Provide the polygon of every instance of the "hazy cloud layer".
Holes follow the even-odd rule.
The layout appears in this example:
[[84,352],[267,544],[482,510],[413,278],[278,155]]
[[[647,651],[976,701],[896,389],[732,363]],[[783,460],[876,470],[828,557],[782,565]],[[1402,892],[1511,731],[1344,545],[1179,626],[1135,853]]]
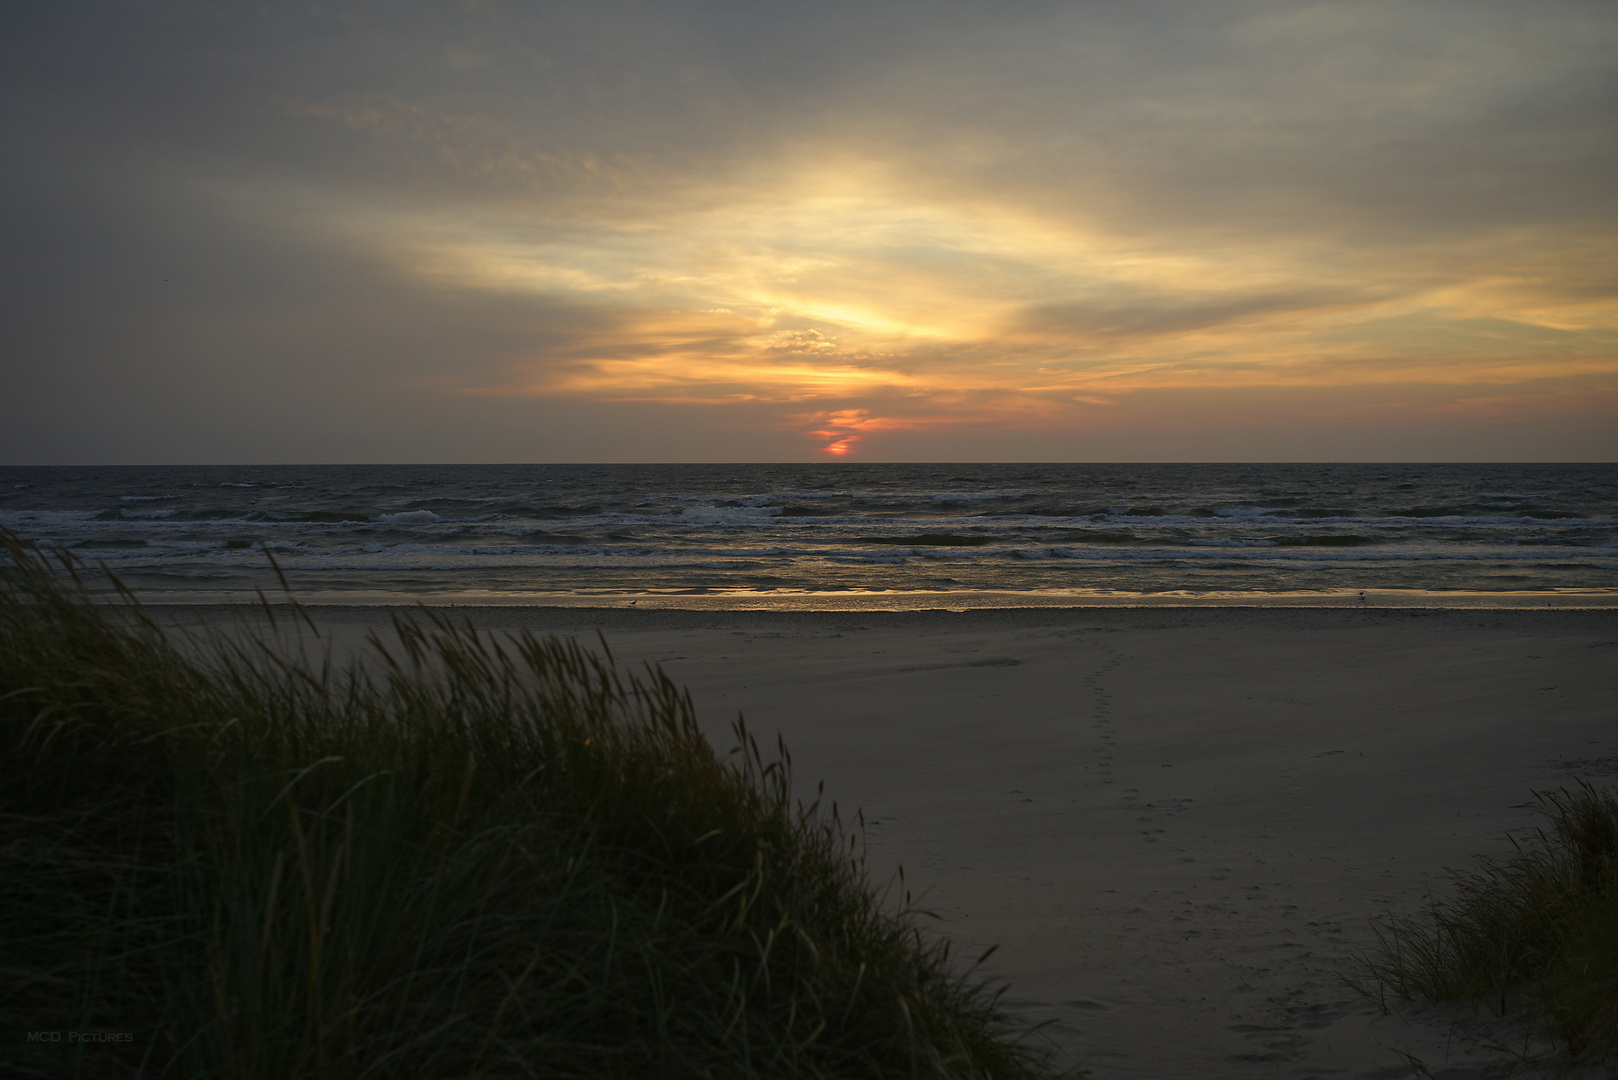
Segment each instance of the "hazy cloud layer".
[[890,458],[1606,458],[1618,444],[1618,8],[1593,3],[1135,3],[1105,3],[268,5],[59,3],[0,15],[4,105],[5,369],[0,454],[7,461],[792,459],[843,453]]

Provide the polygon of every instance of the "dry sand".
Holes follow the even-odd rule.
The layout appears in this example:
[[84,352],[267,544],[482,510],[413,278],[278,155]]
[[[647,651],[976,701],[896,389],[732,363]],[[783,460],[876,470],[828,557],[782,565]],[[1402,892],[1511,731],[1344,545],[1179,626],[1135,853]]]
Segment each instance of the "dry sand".
[[[819,779],[844,809],[863,808],[873,877],[885,881],[902,864],[907,887],[967,956],[999,944],[984,969],[1011,984],[1006,999],[1019,1015],[1044,1020],[1070,1059],[1097,1077],[1404,1077],[1409,1053],[1446,1080],[1478,1076],[1503,1053],[1478,1046],[1479,1032],[1440,1011],[1405,1008],[1386,1016],[1338,981],[1349,956],[1372,940],[1371,920],[1381,912],[1411,912],[1476,852],[1506,852],[1505,833],[1531,829],[1530,791],[1618,775],[1618,611],[1375,611],[1197,608],[801,613],[510,608],[454,609],[480,627],[605,636],[620,660],[657,662],[690,688],[715,745],[730,746],[729,723],[740,710],[761,741],[784,736],[807,794]],[[386,609],[321,607],[314,614],[344,644],[387,622]]]

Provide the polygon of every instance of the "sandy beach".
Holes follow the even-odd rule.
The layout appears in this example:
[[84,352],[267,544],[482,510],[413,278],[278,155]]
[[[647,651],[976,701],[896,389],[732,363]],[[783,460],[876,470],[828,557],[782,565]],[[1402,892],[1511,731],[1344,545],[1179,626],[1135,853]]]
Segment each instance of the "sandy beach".
[[[1435,1075],[1463,1080],[1506,1055],[1479,1047],[1468,1025],[1440,1011],[1404,1008],[1388,1016],[1340,983],[1349,956],[1372,941],[1372,920],[1383,912],[1412,912],[1476,853],[1505,853],[1507,831],[1532,830],[1531,791],[1618,775],[1618,611],[1209,608],[766,612],[496,607],[445,610],[478,626],[605,638],[620,661],[657,663],[690,688],[713,743],[724,750],[738,711],[762,744],[784,738],[806,797],[824,780],[827,798],[864,813],[872,878],[909,890],[966,957],[999,945],[983,969],[1011,985],[1005,999],[1018,1014],[1043,1021],[1070,1061],[1097,1077],[1404,1077],[1411,1054]],[[388,624],[390,608],[322,606],[310,610],[342,652]],[[249,618],[240,607],[154,608],[168,622]]]

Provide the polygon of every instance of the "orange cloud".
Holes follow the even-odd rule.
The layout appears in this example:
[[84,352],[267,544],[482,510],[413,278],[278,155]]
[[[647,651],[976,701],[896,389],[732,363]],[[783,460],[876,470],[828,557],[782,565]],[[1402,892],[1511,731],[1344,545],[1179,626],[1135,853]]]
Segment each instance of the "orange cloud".
[[508,221],[489,215],[451,220],[435,213],[372,214],[362,222],[371,243],[404,270],[443,287],[538,299],[570,315],[531,355],[512,358],[504,377],[460,387],[466,393],[761,408],[841,457],[879,433],[940,426],[1036,430],[1074,426],[1128,398],[1180,390],[1313,389],[1322,405],[1351,388],[1381,388],[1385,400],[1400,399],[1399,387],[1478,387],[1477,400],[1515,400],[1513,387],[1590,380],[1618,385],[1618,305],[1610,298],[1602,242],[1567,238],[1563,263],[1547,254],[1557,236],[1505,232],[1391,251],[1341,249],[1304,235],[1175,237],[1114,232],[1070,214],[1040,213],[981,192],[941,193],[887,163],[830,153],[786,160],[781,174],[703,190],[686,185],[662,203],[619,203],[593,221]]
[[836,411],[795,415],[788,418],[789,422],[798,425],[822,425],[816,430],[810,430],[807,434],[812,438],[827,442],[820,449],[824,453],[837,457],[845,456],[866,436],[875,432],[901,430],[918,426],[916,422],[893,417],[874,416],[866,409],[846,409]]

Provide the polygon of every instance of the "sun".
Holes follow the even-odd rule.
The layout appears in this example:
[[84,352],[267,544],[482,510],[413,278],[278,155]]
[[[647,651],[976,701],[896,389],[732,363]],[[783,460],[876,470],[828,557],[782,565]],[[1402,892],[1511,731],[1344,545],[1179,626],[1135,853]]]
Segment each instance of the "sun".
[[854,443],[858,440],[859,436],[847,436],[838,439],[821,448],[823,452],[836,457],[841,457],[850,453]]

